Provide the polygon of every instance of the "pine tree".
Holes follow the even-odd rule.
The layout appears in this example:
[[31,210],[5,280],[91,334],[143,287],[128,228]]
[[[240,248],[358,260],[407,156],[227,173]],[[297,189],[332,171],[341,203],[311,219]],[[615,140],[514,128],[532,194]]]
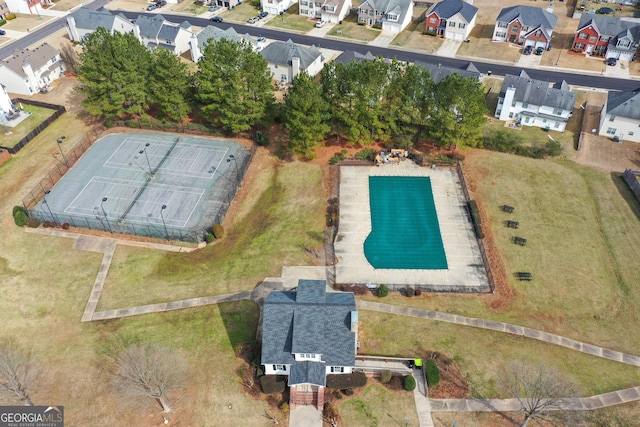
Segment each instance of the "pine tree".
[[150,102],[156,106],[158,110],[158,117],[162,119],[166,119],[180,122],[188,116],[191,110],[189,97],[190,95],[190,76],[187,70],[187,65],[166,49],[157,48],[152,52],[151,59],[151,70],[149,84],[149,88]]

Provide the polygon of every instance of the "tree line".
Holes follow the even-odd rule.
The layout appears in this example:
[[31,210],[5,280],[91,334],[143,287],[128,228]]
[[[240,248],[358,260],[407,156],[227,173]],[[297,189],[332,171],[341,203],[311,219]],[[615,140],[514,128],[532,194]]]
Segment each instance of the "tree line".
[[223,39],[210,42],[204,49],[195,72],[190,72],[186,63],[165,49],[147,50],[133,34],[111,33],[101,28],[85,38],[77,67],[79,91],[86,95],[83,105],[90,114],[105,120],[151,114],[161,120],[179,122],[192,117],[232,134],[249,131],[279,108],[282,119],[289,135],[289,148],[300,155],[311,156],[314,148],[328,137],[346,138],[352,143],[369,144],[378,140],[392,146],[407,148],[422,138],[428,138],[440,145],[477,146],[481,140],[481,128],[486,110],[482,86],[477,79],[464,77],[455,73],[435,83],[426,68],[394,60],[389,61],[382,59],[344,64],[333,62],[326,64],[318,78],[302,73],[295,77],[283,104],[275,103],[272,77],[266,60],[247,43]]

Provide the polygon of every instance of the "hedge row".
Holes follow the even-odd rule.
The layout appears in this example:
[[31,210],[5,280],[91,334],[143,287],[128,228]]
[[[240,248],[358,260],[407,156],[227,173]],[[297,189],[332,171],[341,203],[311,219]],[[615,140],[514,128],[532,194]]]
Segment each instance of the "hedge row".
[[331,374],[327,375],[326,380],[326,387],[332,389],[345,389],[359,387],[366,385],[367,379],[366,375],[362,372],[356,372],[349,374]]
[[477,238],[481,239],[484,237],[481,225],[482,222],[477,203],[473,200],[468,201],[468,208],[472,223],[473,227],[475,233]]
[[430,387],[434,387],[438,386],[440,380],[440,376],[439,369],[434,359],[428,359],[425,366],[426,372],[427,383]]

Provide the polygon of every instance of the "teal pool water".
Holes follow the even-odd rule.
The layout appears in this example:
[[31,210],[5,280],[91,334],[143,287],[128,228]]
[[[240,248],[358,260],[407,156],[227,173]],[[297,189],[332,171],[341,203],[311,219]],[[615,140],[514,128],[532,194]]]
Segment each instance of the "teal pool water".
[[364,244],[365,257],[374,268],[387,269],[447,269],[448,267],[432,192],[430,177],[371,176],[369,180],[370,205],[372,230]]

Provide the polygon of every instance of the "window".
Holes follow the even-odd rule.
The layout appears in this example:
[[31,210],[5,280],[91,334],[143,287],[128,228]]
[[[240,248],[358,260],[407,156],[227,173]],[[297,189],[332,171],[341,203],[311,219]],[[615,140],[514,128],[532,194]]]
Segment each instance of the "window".
[[514,25],[511,30],[514,33],[518,32],[519,28],[517,25]]
[[564,110],[560,109],[557,108],[553,110],[553,114],[556,115],[562,115],[562,111]]
[[576,43],[575,48],[578,49],[584,49],[585,45],[586,44],[580,43]]
[[302,15],[308,15],[308,10],[306,9],[300,9],[301,16]]
[[616,135],[614,134],[618,131],[616,130],[618,129],[609,127],[606,132],[606,133],[612,135]]
[[544,118],[542,122],[544,123],[547,123],[547,120],[545,119]]
[[529,123],[530,121],[530,117],[525,117],[525,123]]
[[559,128],[560,124],[557,122],[555,122],[554,127],[555,128]]
[[628,132],[629,137],[630,136],[633,136],[635,134],[633,133],[635,132],[632,131]]
[[616,117],[617,116],[613,115],[611,116],[610,116],[609,120],[610,122],[614,122]]
[[510,112],[509,114],[509,118],[513,118],[514,115],[513,112]]
[[516,102],[515,98],[512,102],[511,106],[514,107],[516,106]]
[[300,1],[300,5],[302,6],[306,6],[308,5],[308,1]]
[[431,17],[429,20],[430,23],[437,23],[437,21],[438,21],[436,17]]
[[627,48],[630,47],[630,42],[627,40],[619,40],[617,44],[617,47],[623,48]]
[[289,80],[287,78],[287,74],[281,74],[281,81],[285,81]]
[[278,364],[274,364],[273,367],[274,370],[285,371],[286,371],[286,365]]
[[315,358],[315,354],[300,354],[300,359],[313,359]]
[[315,5],[315,6],[319,8],[323,5],[319,2],[316,2]]
[[387,17],[388,20],[392,21],[396,21],[398,20],[398,16],[394,14],[388,14]]
[[467,26],[466,25],[465,23],[459,23],[458,26],[458,28],[463,29]]
[[327,12],[335,12],[335,6],[326,6],[325,8]]
[[370,16],[374,16],[374,11],[372,10],[370,10],[369,13]]
[[578,37],[579,39],[583,39],[583,40],[588,38],[588,34],[586,33],[580,33]]
[[524,109],[528,108],[528,103],[523,103],[522,106],[523,110]]
[[344,367],[338,366],[332,366],[331,368],[331,372],[334,373],[343,373],[344,371]]
[[597,38],[597,36],[592,36],[589,38],[589,42],[593,42],[592,43],[596,42]]
[[171,45],[172,43],[172,41],[168,39],[166,40],[166,44]]
[[456,23],[452,21],[449,21],[448,26],[450,27],[454,27],[455,29]]
[[506,28],[508,27],[508,23],[504,22],[498,22],[497,27],[500,28]]
[[496,37],[504,38],[506,37],[506,33],[504,32],[497,32],[496,35]]
[[537,30],[535,34],[537,36],[535,37],[540,37],[542,33],[541,32],[540,30]]
[[600,35],[600,41],[607,41],[611,38],[610,37],[606,35],[602,35],[601,37]]

